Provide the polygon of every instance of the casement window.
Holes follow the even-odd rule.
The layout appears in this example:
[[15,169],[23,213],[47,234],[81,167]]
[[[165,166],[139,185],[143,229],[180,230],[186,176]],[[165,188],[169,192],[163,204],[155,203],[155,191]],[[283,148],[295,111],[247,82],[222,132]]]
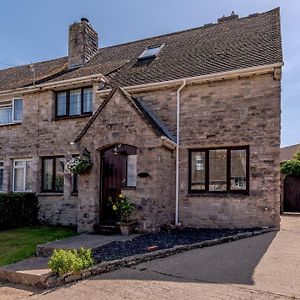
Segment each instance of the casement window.
[[0,160],[0,192],[3,192],[4,188],[4,162]]
[[46,157],[42,159],[42,191],[45,192],[57,192],[62,193],[64,189],[64,177],[65,161],[63,157]]
[[127,182],[126,186],[129,187],[135,187],[137,182],[137,155],[135,154],[133,155],[128,155],[127,158]]
[[237,193],[249,193],[249,146],[243,147],[216,148],[208,149],[195,149],[189,150],[189,193]]
[[77,194],[78,192],[78,182],[79,178],[77,174],[72,174],[71,180],[72,188],[72,192],[73,194]]
[[6,101],[1,101],[0,104],[0,125],[5,124],[9,124],[18,123],[22,122],[23,116],[23,99],[12,99],[14,100]]
[[70,90],[58,92],[56,94],[56,118],[63,117],[70,117],[83,115],[87,114],[91,114],[93,109],[93,90],[92,86],[87,88],[81,88]]
[[32,160],[30,159],[17,159],[13,161],[13,191],[16,192],[30,192],[32,189]]

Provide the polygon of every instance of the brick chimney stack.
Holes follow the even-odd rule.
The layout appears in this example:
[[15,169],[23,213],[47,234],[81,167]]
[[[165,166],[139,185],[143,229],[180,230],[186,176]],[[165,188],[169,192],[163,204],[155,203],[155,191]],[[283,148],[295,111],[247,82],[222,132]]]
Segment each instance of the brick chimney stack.
[[68,64],[69,68],[79,67],[84,65],[97,53],[98,49],[98,35],[96,31],[91,26],[88,19],[82,18],[80,22],[77,22],[69,26],[69,36],[68,59]]

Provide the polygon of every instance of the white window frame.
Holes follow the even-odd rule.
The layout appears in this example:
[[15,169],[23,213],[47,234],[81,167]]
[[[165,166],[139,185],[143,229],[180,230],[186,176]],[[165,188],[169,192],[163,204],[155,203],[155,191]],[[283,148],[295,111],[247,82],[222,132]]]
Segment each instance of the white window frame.
[[2,177],[3,183],[2,181],[3,190],[0,190],[0,193],[4,192],[4,185],[3,187],[4,183],[4,160],[0,160],[0,163],[3,163],[3,166],[0,165],[0,170],[3,170],[3,179]]
[[[0,100],[0,110],[4,108],[6,108],[11,107],[12,111],[11,119],[12,121],[8,123],[0,123],[0,126],[12,124],[15,124],[22,123],[23,119],[24,103],[23,98],[19,97],[20,98],[14,98],[11,100],[3,101],[2,103]],[[20,120],[15,120],[15,100],[22,100],[23,108],[22,115],[22,119]],[[2,104],[5,103],[7,104]]]
[[[32,162],[32,159],[14,159],[13,162],[13,192],[32,192],[32,190],[27,190],[25,189],[26,185],[26,162]],[[23,190],[16,191],[15,188],[15,169],[24,169],[23,187]],[[15,166],[15,162],[24,162],[25,164],[21,167]]]

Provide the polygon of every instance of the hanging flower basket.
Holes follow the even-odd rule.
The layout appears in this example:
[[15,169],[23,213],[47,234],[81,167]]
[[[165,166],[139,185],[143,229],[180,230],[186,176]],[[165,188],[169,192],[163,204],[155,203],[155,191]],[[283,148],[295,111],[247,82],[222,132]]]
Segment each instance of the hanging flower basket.
[[83,155],[81,156],[77,156],[73,158],[68,162],[67,161],[66,167],[69,172],[73,174],[77,174],[79,175],[87,172],[91,169],[93,164],[92,163],[89,155]]

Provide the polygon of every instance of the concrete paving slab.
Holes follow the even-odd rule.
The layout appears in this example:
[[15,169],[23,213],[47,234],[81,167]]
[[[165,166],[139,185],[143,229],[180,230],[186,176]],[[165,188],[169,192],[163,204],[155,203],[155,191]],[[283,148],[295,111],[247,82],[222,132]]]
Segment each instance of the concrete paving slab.
[[8,295],[13,299],[44,300],[51,299],[62,300],[70,298],[74,300],[105,299],[184,299],[264,299],[300,299],[300,217],[282,216],[282,230],[272,237],[273,233],[266,234],[226,244],[190,251],[143,264],[133,268],[126,268],[113,272],[97,276],[75,283],[40,293],[32,291],[30,295],[27,289],[23,291],[18,287],[0,285],[0,300],[4,299]]
[[88,234],[82,234],[68,238],[55,241],[44,244],[38,245],[36,252],[37,256],[46,257],[51,256],[55,248],[56,249],[74,249],[78,250],[82,247],[89,249],[95,250],[100,248],[112,242],[117,241],[127,241],[132,239],[138,236],[137,234],[127,236],[119,235],[110,235]]

